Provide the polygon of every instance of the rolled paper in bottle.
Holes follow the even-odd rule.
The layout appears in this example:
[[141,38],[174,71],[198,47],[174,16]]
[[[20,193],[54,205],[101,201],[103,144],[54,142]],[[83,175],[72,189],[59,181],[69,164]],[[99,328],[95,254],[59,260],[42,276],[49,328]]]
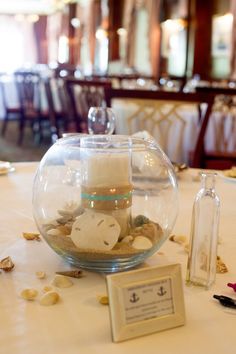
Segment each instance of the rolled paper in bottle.
[[132,204],[132,195],[131,172],[130,156],[127,151],[118,153],[107,152],[91,154],[84,152],[82,162],[82,177],[81,194],[82,206],[86,209],[92,209],[95,211],[106,213],[115,217],[121,228],[121,237],[125,236],[127,233],[131,217],[130,208]]

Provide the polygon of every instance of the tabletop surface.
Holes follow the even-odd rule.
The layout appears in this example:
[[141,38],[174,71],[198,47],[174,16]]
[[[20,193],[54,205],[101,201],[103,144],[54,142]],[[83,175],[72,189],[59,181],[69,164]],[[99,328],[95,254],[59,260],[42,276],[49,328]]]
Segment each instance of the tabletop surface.
[[[236,194],[236,183],[231,183],[219,177],[217,181],[216,188],[221,201],[220,235],[218,249],[218,254],[227,265],[228,273],[217,274],[215,284],[208,290],[196,287],[187,287],[184,280],[186,272],[187,255],[181,246],[174,242],[167,240],[158,252],[147,261],[148,266],[161,265],[171,262],[181,264],[186,315],[186,325],[118,343],[112,343],[109,314],[109,307],[100,304],[96,296],[106,294],[106,282],[105,275],[84,271],[84,276],[79,279],[73,279],[74,286],[64,289],[59,289],[60,301],[54,306],[41,306],[38,301],[26,301],[18,295],[24,288],[33,287],[40,292],[45,285],[49,285],[57,271],[67,270],[71,267],[51,249],[43,239],[41,242],[24,240],[21,232],[36,232],[37,230],[32,214],[32,184],[38,163],[17,163],[15,172],[0,177],[0,259],[10,255],[16,267],[10,272],[0,272],[0,311],[1,317],[0,354],[23,354],[28,353],[39,354],[90,353],[109,354],[151,353],[163,352],[167,354],[177,353],[186,354],[206,353],[211,354],[235,354],[236,310],[224,308],[213,298],[213,294],[220,294],[236,298],[236,293],[227,286],[227,282],[236,282],[236,210],[235,206]],[[200,183],[193,181],[196,170],[187,170],[179,176],[179,214],[173,231],[174,235],[185,235],[189,237],[192,204]],[[36,279],[35,271],[45,271],[47,275],[46,279]]]

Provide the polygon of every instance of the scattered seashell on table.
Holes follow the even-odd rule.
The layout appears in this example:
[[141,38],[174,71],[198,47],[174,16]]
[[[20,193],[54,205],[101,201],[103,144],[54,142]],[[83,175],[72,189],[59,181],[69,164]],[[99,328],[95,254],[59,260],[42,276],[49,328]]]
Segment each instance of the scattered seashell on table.
[[56,272],[56,274],[62,275],[75,278],[81,278],[83,276],[83,272],[80,270],[71,270],[67,271],[60,271]]
[[57,303],[59,301],[60,297],[58,293],[54,291],[49,291],[47,292],[43,295],[42,296],[40,300],[40,305],[47,306],[53,305]]
[[28,240],[35,240],[40,241],[41,239],[40,240],[40,235],[39,233],[35,233],[23,232],[22,234],[25,239]]
[[187,240],[187,237],[184,235],[171,235],[169,239],[171,240],[169,241],[172,241],[182,245],[185,244],[186,244]]
[[53,290],[53,287],[49,285],[45,285],[43,288],[43,292],[45,292],[45,293]]
[[54,280],[52,281],[52,285],[53,285],[59,288],[67,288],[72,286],[73,284],[73,282],[67,277],[63,275],[56,274]]
[[98,295],[97,298],[99,303],[103,305],[109,305],[109,299],[107,295]]
[[35,274],[38,279],[44,279],[46,277],[46,273],[43,271],[37,271]]
[[20,294],[22,298],[26,300],[31,301],[35,300],[36,296],[37,298],[38,292],[36,289],[31,288],[27,288],[23,290],[22,290],[21,294]]
[[5,258],[0,261],[0,269],[5,270],[3,271],[8,272],[10,271],[14,268],[14,264],[12,260],[11,261],[11,256],[10,258],[9,256]]

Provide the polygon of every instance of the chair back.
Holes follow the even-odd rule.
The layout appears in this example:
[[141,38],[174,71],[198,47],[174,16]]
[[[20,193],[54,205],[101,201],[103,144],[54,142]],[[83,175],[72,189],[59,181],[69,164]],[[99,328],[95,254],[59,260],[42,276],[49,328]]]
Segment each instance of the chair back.
[[213,104],[211,117],[205,133],[204,142],[205,147],[204,152],[204,163],[203,167],[217,169],[226,169],[236,165],[236,88],[225,87],[221,86],[216,87],[210,86],[205,87],[198,87],[197,92],[214,96],[214,104]]
[[39,116],[40,112],[41,97],[40,96],[40,78],[38,74],[33,72],[15,72],[14,75],[21,109],[24,116],[28,118],[32,117]]
[[[44,82],[45,91],[48,105],[48,110],[52,133],[56,139],[62,136],[63,132],[67,132],[71,127],[74,123],[73,120],[73,114],[70,106],[70,102],[67,91],[65,87],[65,82],[62,78],[52,77],[50,78],[44,78],[43,82]],[[74,125],[72,128],[74,130]]]
[[69,99],[71,104],[71,108],[73,113],[74,118],[77,124],[77,132],[87,132],[87,120],[89,108],[93,106],[107,106],[104,92],[105,89],[110,89],[112,85],[110,80],[83,80],[70,78],[66,78],[65,81],[66,86]]
[[18,94],[15,83],[14,77],[11,75],[6,74],[2,74],[0,77],[0,87],[1,101],[3,108],[5,111],[9,110],[13,108],[15,109],[19,109],[19,99]]
[[[201,164],[202,151],[203,147],[202,137],[203,121],[205,126],[206,120],[208,120],[212,104],[212,100],[210,96],[193,93],[139,90],[109,89],[105,91],[107,103],[113,107],[117,118],[116,133],[123,134],[131,134],[144,130],[149,132],[156,140],[172,161],[188,163],[195,167],[199,167]],[[199,120],[199,106],[201,115]]]

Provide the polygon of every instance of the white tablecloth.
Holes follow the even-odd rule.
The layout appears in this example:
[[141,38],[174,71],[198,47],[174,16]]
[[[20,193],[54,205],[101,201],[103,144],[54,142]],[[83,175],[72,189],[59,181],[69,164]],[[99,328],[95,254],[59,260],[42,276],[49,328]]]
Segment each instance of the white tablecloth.
[[[135,100],[114,99],[112,102],[112,106],[116,116],[116,134],[132,134],[139,131],[146,130],[152,135],[171,160],[180,163],[189,163],[189,153],[194,150],[199,129],[198,120],[199,119],[198,114],[197,105],[191,104],[182,104],[177,107],[175,102],[171,102],[159,101],[145,106],[145,115],[142,111],[139,113],[141,106],[136,104]],[[135,113],[134,117],[131,122],[129,118]],[[149,118],[143,121],[143,117],[146,117],[150,114]],[[153,114],[153,108],[155,113]]]
[[[114,99],[112,104],[116,117],[116,134],[132,134],[144,130],[148,131],[155,139],[170,159],[172,161],[189,164],[190,157],[195,148],[200,127],[199,122],[199,115],[197,105],[189,103],[187,104],[183,103],[174,109],[176,103],[170,102],[159,101],[159,108],[152,116],[152,111],[155,106],[151,102],[150,106],[147,104],[145,108],[146,114],[151,116],[145,121],[141,121],[144,116],[143,112],[139,113],[140,106],[136,104],[134,100]],[[205,147],[206,151],[210,150],[221,151],[235,151],[235,124],[232,123],[234,118],[229,113],[226,118],[222,114],[222,112],[214,111],[211,115],[209,120],[205,138]],[[136,112],[132,121],[129,121],[129,117],[135,113]],[[158,102],[156,102],[156,107],[158,107]]]
[[[230,272],[223,274],[217,274],[215,285],[208,291],[195,287],[186,287],[183,280],[184,293],[186,312],[186,322],[184,326],[149,335],[117,344],[112,342],[111,335],[108,306],[104,306],[98,303],[96,296],[106,293],[106,283],[103,275],[86,271],[83,278],[74,280],[74,285],[70,288],[58,290],[62,299],[57,305],[46,307],[40,306],[38,302],[27,302],[18,295],[22,289],[28,287],[34,287],[40,290],[53,279],[56,271],[69,269],[69,265],[50,249],[45,241],[26,241],[21,235],[23,231],[29,232],[37,230],[32,215],[31,199],[33,178],[37,163],[15,163],[16,171],[6,176],[0,176],[0,200],[1,204],[0,219],[0,259],[10,255],[15,264],[15,269],[8,273],[4,272],[0,273],[0,317],[1,321],[0,340],[0,354],[24,354],[28,353],[39,354],[76,354],[80,353],[119,354],[141,353],[190,354],[235,354],[235,346],[236,310],[229,310],[221,306],[217,301],[212,298],[213,294],[221,294],[236,298],[236,293],[225,284],[229,282],[236,282],[236,239],[235,235],[236,225],[236,183],[227,183],[221,179],[217,180],[217,188],[221,201],[220,243],[218,249],[218,253],[228,266]],[[193,199],[199,187],[199,183],[192,181],[192,176],[196,171],[190,170],[182,173],[179,181],[180,203],[179,213],[174,230],[175,234],[189,235]],[[164,264],[168,262],[181,263],[183,276],[185,278],[187,256],[180,245],[167,240],[160,250],[161,254],[154,255],[147,262],[151,265]],[[34,271],[45,270],[48,278],[42,280],[36,279]]]

